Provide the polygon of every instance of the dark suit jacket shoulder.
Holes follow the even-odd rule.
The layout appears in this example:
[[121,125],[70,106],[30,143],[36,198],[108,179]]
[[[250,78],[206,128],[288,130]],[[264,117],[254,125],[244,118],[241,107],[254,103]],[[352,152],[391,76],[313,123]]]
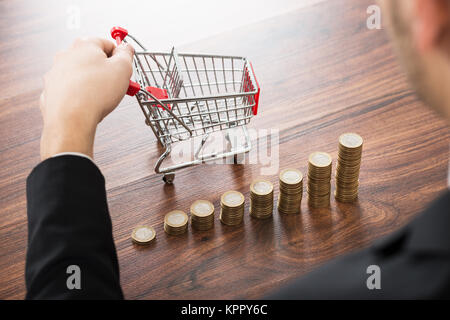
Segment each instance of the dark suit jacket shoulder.
[[[446,191],[421,214],[405,227],[368,248],[335,260],[303,277],[296,280],[287,286],[267,297],[274,299],[450,299],[450,191]],[[375,272],[367,268],[374,265],[379,267],[380,283],[380,289],[368,289],[367,280]]]

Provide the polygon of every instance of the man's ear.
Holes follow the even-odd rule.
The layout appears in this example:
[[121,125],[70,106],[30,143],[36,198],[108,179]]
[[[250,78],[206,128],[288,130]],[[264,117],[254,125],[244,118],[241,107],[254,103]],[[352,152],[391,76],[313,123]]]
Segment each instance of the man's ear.
[[414,25],[413,26],[413,37],[415,44],[420,52],[424,53],[435,48],[441,44],[440,42],[446,37],[450,37],[450,0],[411,0],[414,1],[413,12]]

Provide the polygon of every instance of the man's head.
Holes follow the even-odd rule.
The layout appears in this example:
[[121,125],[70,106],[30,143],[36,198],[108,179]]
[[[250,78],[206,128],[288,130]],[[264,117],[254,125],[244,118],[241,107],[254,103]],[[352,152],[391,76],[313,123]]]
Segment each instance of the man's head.
[[383,10],[383,21],[387,23],[392,37],[398,49],[402,61],[413,85],[419,95],[427,104],[446,118],[450,123],[450,4],[450,0],[379,0]]

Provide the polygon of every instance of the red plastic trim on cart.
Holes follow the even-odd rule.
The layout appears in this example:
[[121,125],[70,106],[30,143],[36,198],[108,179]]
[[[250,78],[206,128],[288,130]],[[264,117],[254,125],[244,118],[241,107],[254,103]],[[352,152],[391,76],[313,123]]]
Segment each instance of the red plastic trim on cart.
[[[147,91],[151,94],[156,98],[160,100],[164,99],[168,99],[168,95],[167,90],[159,88],[147,86],[145,89]],[[166,104],[167,108],[170,109],[171,109],[171,105],[170,104]],[[158,107],[163,108],[159,103],[157,106]]]
[[255,95],[255,104],[252,109],[254,115],[257,115],[258,107],[259,104],[260,88],[259,84],[256,78],[252,63],[250,61],[250,66],[256,83],[257,89],[257,93]]

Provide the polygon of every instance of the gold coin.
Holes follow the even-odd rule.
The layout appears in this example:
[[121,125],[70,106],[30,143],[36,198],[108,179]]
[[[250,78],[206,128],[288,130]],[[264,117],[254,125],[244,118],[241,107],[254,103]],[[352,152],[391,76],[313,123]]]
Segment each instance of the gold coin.
[[245,198],[243,194],[237,191],[230,190],[224,193],[221,197],[221,208],[219,217],[221,222],[226,225],[233,226],[241,224],[243,220],[245,205]]
[[137,243],[138,244],[147,244],[151,242],[156,237],[156,233],[153,227],[142,225],[137,227],[132,231],[132,235],[131,235],[133,242]]
[[308,197],[308,205],[315,208],[325,207],[329,206],[330,199],[331,185],[332,157],[328,153],[322,152],[314,152],[309,156],[308,169],[307,191]]
[[303,175],[300,171],[296,169],[292,169],[288,168],[281,171],[279,175],[279,179],[285,184],[290,185],[295,185],[300,183],[303,179]]
[[273,185],[270,181],[264,180],[256,180],[251,184],[250,189],[252,193],[257,195],[264,196],[270,194],[272,191],[273,193]]
[[235,226],[241,224],[243,220],[243,213],[238,215],[239,216],[231,216],[223,211],[223,209],[222,208],[220,215],[220,221],[224,224],[230,226]]
[[360,167],[362,155],[363,140],[362,137],[355,133],[344,133],[339,138],[339,146],[337,163],[336,168],[335,180],[336,189],[334,194],[337,201],[344,202],[352,202],[356,200],[358,196],[359,178]]
[[337,201],[342,202],[355,202],[358,197],[358,192],[355,193],[351,195],[344,195],[339,193],[337,189],[334,194]]
[[221,203],[227,206],[228,207],[238,207],[242,205],[245,201],[245,198],[241,192],[231,190],[224,193],[221,197]]
[[185,225],[188,221],[188,217],[186,213],[180,210],[174,210],[165,215],[165,217],[164,222],[168,225],[172,227],[181,227]]
[[300,212],[301,203],[302,199],[302,195],[301,194],[297,196],[297,199],[288,199],[280,193],[278,197],[278,203],[277,208],[280,213],[289,214],[301,213]]
[[206,200],[197,200],[192,204],[190,208],[192,228],[203,231],[208,230],[212,228],[214,224],[214,205],[210,202]]
[[331,165],[332,160],[331,156],[327,153],[323,152],[313,152],[309,157],[309,163],[311,164],[315,167],[322,168],[327,167]]
[[358,148],[362,147],[363,143],[363,140],[361,136],[355,133],[343,133],[339,138],[339,143],[346,148],[352,148],[350,149]]
[[206,217],[210,215],[214,212],[214,205],[210,202],[206,200],[197,200],[191,205],[190,210],[191,214],[195,215],[199,217]]
[[286,214],[295,214],[300,213],[300,209],[301,205],[303,190],[303,174],[299,170],[295,169],[288,168],[281,171],[279,175],[279,192],[277,204],[277,208],[279,213]]
[[178,235],[183,233],[186,232],[188,223],[188,218],[187,214],[180,210],[174,210],[165,215],[164,222],[164,229],[166,233],[173,235]]
[[273,185],[270,181],[259,179],[253,182],[250,186],[250,205],[249,214],[253,217],[261,219],[269,218],[273,212]]
[[330,194],[325,195],[323,196],[319,196],[311,197],[310,193],[308,199],[308,205],[314,208],[317,208],[328,207],[330,203]]

